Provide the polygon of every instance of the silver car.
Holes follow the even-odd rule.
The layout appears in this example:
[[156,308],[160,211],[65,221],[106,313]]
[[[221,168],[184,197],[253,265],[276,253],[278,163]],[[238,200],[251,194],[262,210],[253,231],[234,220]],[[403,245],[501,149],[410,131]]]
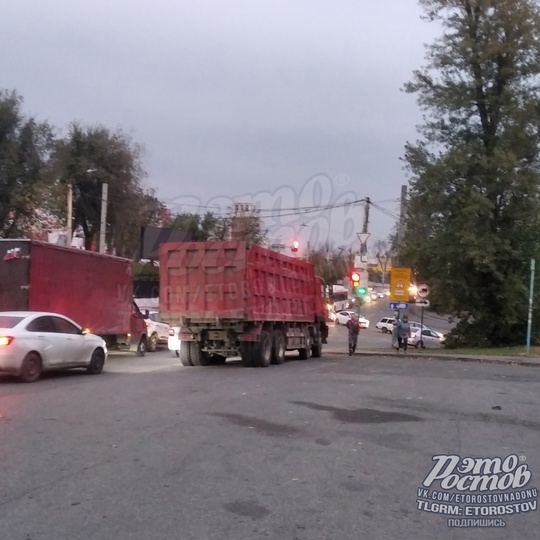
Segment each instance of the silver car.
[[0,374],[11,374],[19,377],[25,382],[36,382],[43,371],[77,368],[85,368],[91,374],[98,374],[102,372],[108,353],[105,341],[100,337],[86,332],[74,321],[60,314],[43,312],[14,312],[0,312]]
[[444,343],[446,337],[442,334],[433,330],[424,328],[421,332],[419,327],[416,329],[411,329],[410,337],[408,339],[408,345],[412,346],[416,348],[434,348],[441,347]]

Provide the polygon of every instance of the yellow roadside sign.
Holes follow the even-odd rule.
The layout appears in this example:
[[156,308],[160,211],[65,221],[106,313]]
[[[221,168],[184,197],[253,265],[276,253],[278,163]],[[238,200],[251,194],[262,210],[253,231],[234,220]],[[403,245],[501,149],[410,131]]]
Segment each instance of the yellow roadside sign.
[[390,291],[390,301],[409,302],[409,291],[411,280],[411,268],[391,268]]

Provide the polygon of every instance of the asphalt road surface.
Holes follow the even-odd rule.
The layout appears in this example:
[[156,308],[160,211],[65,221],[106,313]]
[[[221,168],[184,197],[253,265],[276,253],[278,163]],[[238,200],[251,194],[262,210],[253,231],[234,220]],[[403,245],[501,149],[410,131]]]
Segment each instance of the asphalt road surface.
[[[540,466],[540,369],[399,357],[377,358],[334,355],[303,361],[294,359],[267,369],[245,369],[236,360],[219,367],[185,368],[166,350],[139,358],[129,355],[112,355],[102,376],[90,376],[80,372],[49,374],[33,385],[0,378],[0,441],[3,461],[0,470],[0,540],[126,539],[235,540],[272,539],[311,540],[472,538],[477,539],[538,539],[539,513],[518,508],[520,514],[489,516],[504,519],[505,528],[448,528],[448,516],[423,491],[424,510],[418,510],[418,491],[434,464],[433,455],[454,454],[463,458],[516,456],[533,476],[525,488],[539,488]],[[453,511],[502,505],[452,504]],[[429,490],[445,493],[435,481]]]

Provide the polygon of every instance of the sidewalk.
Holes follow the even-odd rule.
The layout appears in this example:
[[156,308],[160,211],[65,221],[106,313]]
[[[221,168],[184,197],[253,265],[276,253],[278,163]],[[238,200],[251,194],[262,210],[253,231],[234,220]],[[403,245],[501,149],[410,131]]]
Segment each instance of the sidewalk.
[[[540,357],[512,356],[484,355],[460,354],[458,350],[455,351],[441,352],[436,349],[427,349],[421,350],[410,347],[405,355],[402,351],[398,354],[396,350],[392,348],[378,349],[360,349],[356,350],[354,356],[404,357],[411,358],[419,358],[456,361],[482,362],[486,363],[505,364],[525,366],[535,366],[540,367]],[[329,344],[323,347],[323,353],[344,355],[348,355],[346,347]]]

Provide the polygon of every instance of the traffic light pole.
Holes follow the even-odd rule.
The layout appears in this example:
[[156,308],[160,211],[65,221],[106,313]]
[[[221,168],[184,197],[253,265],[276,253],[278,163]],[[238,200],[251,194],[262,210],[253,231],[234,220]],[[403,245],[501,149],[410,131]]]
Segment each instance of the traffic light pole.
[[528,315],[527,334],[526,351],[528,355],[530,353],[531,339],[532,319],[533,309],[534,291],[535,269],[535,259],[531,259],[531,264],[530,268],[531,272],[530,278],[529,301]]
[[420,337],[420,348],[422,348],[424,347],[423,342],[423,331],[424,313],[424,307],[422,304],[421,311],[421,318]]

